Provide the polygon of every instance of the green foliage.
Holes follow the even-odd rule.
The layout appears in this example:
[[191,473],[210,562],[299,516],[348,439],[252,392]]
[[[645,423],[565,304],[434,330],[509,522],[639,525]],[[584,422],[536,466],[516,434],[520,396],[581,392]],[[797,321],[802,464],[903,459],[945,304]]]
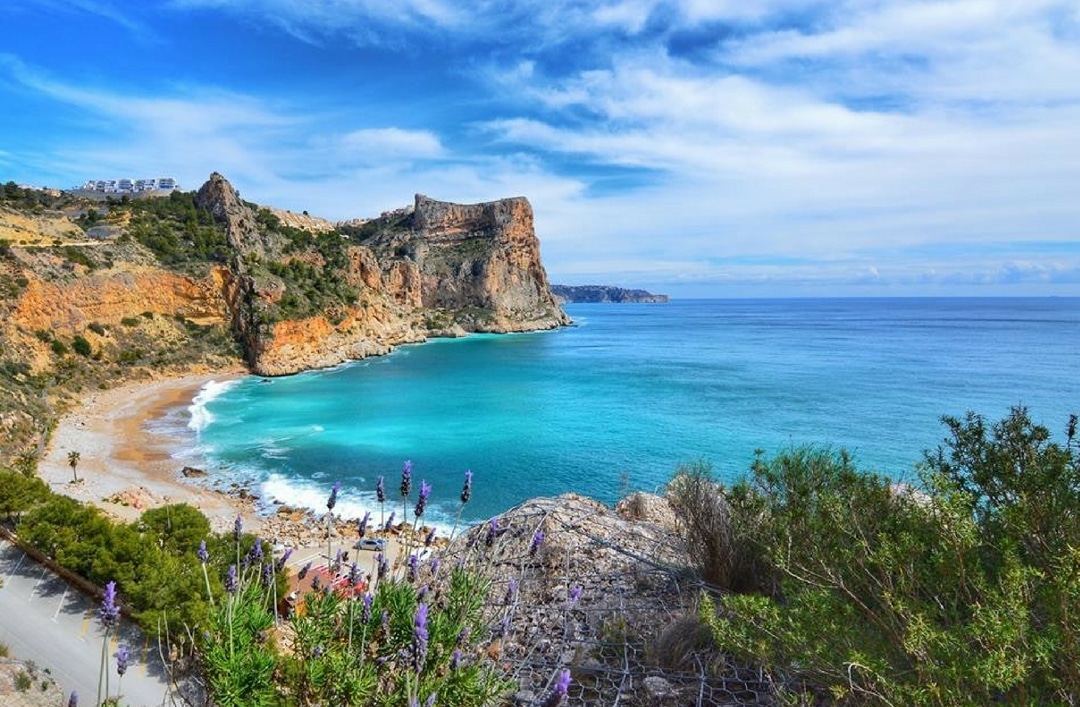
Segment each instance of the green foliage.
[[846,454],[800,448],[754,464],[749,478],[723,491],[732,511],[732,524],[756,523],[755,538],[777,572],[778,582],[772,593],[724,596],[710,619],[716,640],[737,659],[763,666],[788,690],[825,691],[835,699],[881,704],[1072,703],[1080,698],[1080,639],[1075,618],[1080,610],[1080,473],[1071,423],[1066,446],[1050,443],[1048,430],[1032,423],[1020,407],[989,428],[980,416],[945,420],[951,436],[921,467],[922,491],[855,469]]
[[97,322],[91,322],[86,328],[91,331],[100,336],[104,336],[106,334],[106,330],[104,326]]
[[87,339],[81,335],[76,335],[73,340],[72,349],[78,354],[82,356],[87,357],[91,355],[92,351],[91,345]]
[[195,206],[195,192],[174,191],[166,198],[135,199],[113,206],[113,210],[118,212],[127,211],[130,215],[127,231],[129,235],[155,253],[162,263],[169,265],[210,262],[224,262],[228,255],[227,239],[222,228],[215,223],[212,214]]
[[66,246],[61,250],[67,261],[84,266],[91,270],[95,269],[96,265],[90,258],[84,250],[74,246]]
[[51,342],[50,347],[53,353],[59,356],[64,356],[69,352],[68,348],[63,342],[58,339],[53,339]]
[[49,490],[46,484],[39,478],[28,476],[13,470],[0,470],[0,512],[5,513],[10,521],[17,521],[20,515],[46,500],[49,495]]

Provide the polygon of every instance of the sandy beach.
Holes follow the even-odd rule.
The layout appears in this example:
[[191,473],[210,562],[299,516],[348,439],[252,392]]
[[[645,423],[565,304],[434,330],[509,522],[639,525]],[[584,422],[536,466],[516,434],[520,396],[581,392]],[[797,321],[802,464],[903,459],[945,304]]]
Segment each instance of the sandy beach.
[[[145,423],[163,416],[171,409],[188,404],[205,383],[241,377],[242,372],[233,372],[129,383],[107,390],[89,392],[77,407],[60,420],[46,454],[39,464],[39,474],[54,491],[97,506],[113,517],[126,521],[135,520],[143,510],[171,503],[188,503],[200,509],[210,520],[213,528],[220,531],[230,528],[238,512],[245,517],[245,526],[255,529],[260,521],[241,500],[185,483],[180,472],[183,464],[173,457],[172,439],[148,431]],[[75,484],[67,454],[76,450],[80,456],[77,466],[79,482]]]
[[[252,500],[205,488],[183,478],[183,462],[173,457],[180,441],[149,430],[146,425],[176,408],[188,405],[207,382],[231,380],[246,374],[238,371],[129,383],[107,390],[89,391],[78,406],[60,420],[47,451],[39,465],[39,474],[53,491],[96,506],[118,520],[131,523],[145,510],[173,503],[189,503],[209,518],[213,531],[230,532],[237,514],[243,518],[245,531],[259,533],[280,550],[288,546],[296,549],[289,564],[299,567],[310,561],[322,565],[327,554],[326,525],[301,511],[267,519],[256,514]],[[337,522],[329,552],[335,556],[339,548],[357,558],[370,553],[357,553],[352,546],[358,536],[354,524],[345,519]],[[397,533],[387,534],[387,554],[393,562],[400,553]],[[77,469],[79,481],[75,484],[67,456],[72,450],[80,453]]]

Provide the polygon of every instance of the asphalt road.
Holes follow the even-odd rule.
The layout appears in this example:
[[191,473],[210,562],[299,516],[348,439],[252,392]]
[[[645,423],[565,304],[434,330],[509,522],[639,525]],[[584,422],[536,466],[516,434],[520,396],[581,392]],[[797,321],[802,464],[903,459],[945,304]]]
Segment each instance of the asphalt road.
[[[81,704],[92,704],[98,689],[104,632],[97,619],[98,605],[7,542],[0,540],[0,626],[0,641],[8,646],[13,656],[34,661],[41,669],[47,669],[67,695],[73,689],[78,691]],[[110,695],[121,694],[121,704],[132,707],[152,707],[169,704],[169,689],[155,641],[148,640],[134,624],[123,620],[118,630],[112,632],[107,649]],[[119,686],[113,656],[119,645],[126,645],[134,661]]]

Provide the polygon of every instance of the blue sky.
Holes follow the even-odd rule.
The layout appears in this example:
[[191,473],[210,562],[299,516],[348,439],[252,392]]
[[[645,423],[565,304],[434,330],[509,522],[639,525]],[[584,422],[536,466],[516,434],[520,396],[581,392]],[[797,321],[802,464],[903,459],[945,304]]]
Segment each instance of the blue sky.
[[250,200],[337,219],[374,215],[410,203],[414,193],[465,203],[523,194],[532,202],[546,266],[553,281],[638,286],[682,296],[1080,295],[1080,4],[1073,0],[520,0],[516,2],[440,0],[5,0],[0,8],[0,180],[67,188],[91,178],[173,176],[191,190],[219,170]]

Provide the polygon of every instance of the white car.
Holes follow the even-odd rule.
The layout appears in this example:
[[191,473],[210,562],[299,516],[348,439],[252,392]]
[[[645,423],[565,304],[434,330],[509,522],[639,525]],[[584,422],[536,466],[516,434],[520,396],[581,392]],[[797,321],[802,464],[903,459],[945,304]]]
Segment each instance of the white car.
[[386,540],[381,538],[361,538],[353,545],[354,549],[360,550],[385,551],[386,545]]

